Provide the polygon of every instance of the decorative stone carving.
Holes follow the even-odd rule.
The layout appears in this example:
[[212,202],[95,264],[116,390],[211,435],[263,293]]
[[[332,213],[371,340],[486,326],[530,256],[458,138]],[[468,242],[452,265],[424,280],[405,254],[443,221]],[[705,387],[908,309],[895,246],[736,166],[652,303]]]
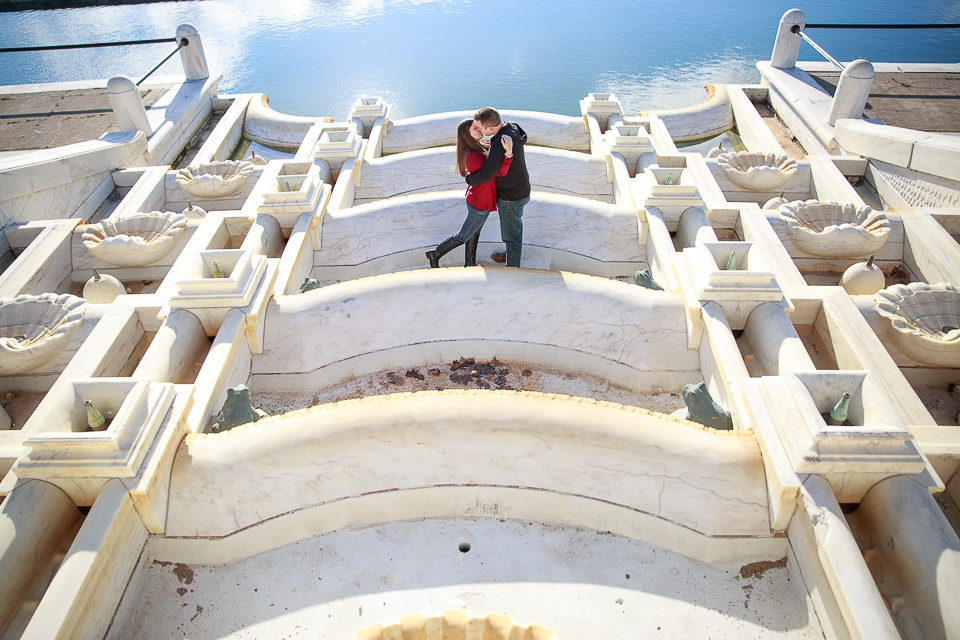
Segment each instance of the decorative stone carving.
[[197,219],[205,217],[207,212],[203,208],[193,205],[192,201],[188,200],[188,206],[181,211],[181,214],[185,216],[189,219]]
[[889,319],[893,328],[893,338],[898,348],[907,356],[925,364],[947,367],[960,367],[960,292],[952,284],[942,283],[931,285],[924,283],[911,283],[907,285],[894,285],[876,293],[876,309],[880,315]]
[[188,167],[180,170],[176,180],[178,185],[189,194],[200,198],[213,199],[230,196],[240,191],[254,170],[254,165],[246,161],[222,161]]
[[186,227],[186,217],[179,213],[156,211],[148,213],[139,213],[124,214],[88,226],[82,235],[82,243],[95,257],[111,265],[123,267],[143,266],[154,263],[169,254],[176,244],[178,237]]
[[763,153],[742,151],[721,153],[717,157],[717,164],[732,183],[748,191],[759,192],[769,191],[778,189],[784,185],[797,173],[797,162],[785,155],[778,155],[770,153]]
[[299,293],[303,293],[322,287],[321,283],[317,280],[308,276],[304,280],[299,289]]
[[731,414],[714,401],[707,390],[705,383],[701,382],[696,384],[691,383],[684,386],[682,390],[682,396],[687,406],[687,412],[686,419],[718,430],[733,430],[733,425]]
[[89,279],[85,284],[83,290],[83,298],[92,304],[110,304],[120,295],[126,295],[126,290],[122,282],[118,279],[108,274],[100,275],[96,268],[93,268],[94,276]]
[[252,406],[252,400],[249,388],[241,384],[236,387],[228,388],[227,397],[218,415],[218,421],[213,427],[212,432],[217,433],[228,430],[241,425],[257,421],[262,418],[268,416],[265,412]]
[[663,287],[654,280],[650,269],[645,269],[635,272],[633,279],[635,283],[639,286],[653,290],[663,291]]
[[772,198],[763,204],[762,209],[765,210],[778,210],[780,206],[789,202],[786,198],[783,197],[784,194],[781,192],[780,196]]
[[36,369],[50,360],[66,345],[72,333],[81,323],[87,301],[69,294],[48,294],[38,296],[24,295],[13,298],[0,298],[0,375],[17,374]]
[[779,206],[780,218],[785,222],[790,239],[803,251],[813,255],[827,257],[851,257],[874,253],[884,245],[889,237],[891,226],[886,216],[881,212],[874,212],[869,206],[858,206],[854,203],[839,203],[833,200],[823,201],[813,199],[805,201],[795,201]]
[[840,284],[849,295],[873,295],[885,287],[885,277],[882,271],[873,264],[874,256],[872,255],[866,263],[857,263],[849,267],[841,277]]

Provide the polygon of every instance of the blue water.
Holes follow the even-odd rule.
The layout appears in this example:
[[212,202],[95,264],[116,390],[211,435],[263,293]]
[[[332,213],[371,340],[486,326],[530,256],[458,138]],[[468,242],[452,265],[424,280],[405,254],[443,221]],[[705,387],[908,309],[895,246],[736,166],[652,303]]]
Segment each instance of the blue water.
[[[255,3],[248,0],[197,0],[0,14],[0,45],[5,47],[172,37],[179,23],[192,23],[200,33],[211,70],[224,74],[220,93],[264,92],[275,109],[290,114],[344,118],[357,96],[380,96],[394,105],[393,118],[485,106],[579,115],[579,100],[591,92],[615,92],[628,112],[692,105],[705,97],[705,82],[751,83],[760,80],[754,62],[769,58],[781,14],[796,5],[804,11],[808,22],[929,22],[960,23],[960,0],[862,0],[854,4],[835,1],[686,0],[682,2],[550,0],[296,0]],[[172,43],[133,47],[0,55],[0,85],[107,78],[121,73],[138,79],[173,48]],[[893,31],[809,30],[810,35],[839,61],[864,57],[874,62],[960,62],[960,34],[957,30]],[[181,73],[178,55],[158,71],[159,75]],[[805,43],[799,56],[804,60],[822,59]]]

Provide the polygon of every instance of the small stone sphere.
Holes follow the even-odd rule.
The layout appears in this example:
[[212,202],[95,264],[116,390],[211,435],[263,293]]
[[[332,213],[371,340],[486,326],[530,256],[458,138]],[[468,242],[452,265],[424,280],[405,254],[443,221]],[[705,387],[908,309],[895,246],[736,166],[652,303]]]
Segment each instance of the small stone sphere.
[[122,282],[113,276],[106,274],[101,274],[99,280],[92,276],[84,285],[82,297],[92,304],[109,304],[113,302],[117,296],[126,294],[126,289]]
[[877,266],[872,266],[868,267],[866,262],[862,263],[857,263],[848,268],[841,277],[840,284],[849,295],[873,295],[885,287],[885,278],[883,273]]

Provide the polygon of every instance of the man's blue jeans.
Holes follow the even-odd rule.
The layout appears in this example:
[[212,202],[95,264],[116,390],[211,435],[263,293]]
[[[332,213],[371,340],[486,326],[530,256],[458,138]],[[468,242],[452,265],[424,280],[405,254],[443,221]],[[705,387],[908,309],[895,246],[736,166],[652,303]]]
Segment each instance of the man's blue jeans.
[[480,231],[487,219],[490,212],[486,210],[479,210],[466,202],[468,211],[467,215],[458,233],[451,237],[459,242],[464,243]]
[[497,200],[501,231],[501,237],[506,246],[506,267],[519,267],[521,262],[523,227],[522,222],[522,215],[524,207],[531,199],[527,197],[517,201]]

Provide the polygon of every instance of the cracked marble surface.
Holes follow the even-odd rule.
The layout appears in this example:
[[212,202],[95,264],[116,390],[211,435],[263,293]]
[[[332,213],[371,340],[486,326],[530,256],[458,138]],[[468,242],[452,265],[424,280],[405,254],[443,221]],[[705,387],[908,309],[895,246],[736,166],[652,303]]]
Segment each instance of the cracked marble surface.
[[[455,170],[455,150],[453,146],[413,151],[380,158],[364,163],[355,194],[357,204],[379,199],[431,191],[457,190],[463,192],[467,189],[465,181]],[[613,197],[612,183],[607,182],[606,163],[602,157],[573,151],[527,146],[524,153],[533,191],[545,191],[592,198],[612,202]]]
[[686,349],[685,309],[679,295],[643,289],[632,284],[566,272],[479,267],[466,269],[440,269],[399,272],[332,285],[301,294],[272,299],[267,310],[263,355],[254,356],[253,374],[286,374],[311,371],[356,356],[407,345],[460,340],[514,342],[551,345],[559,351],[572,351],[601,358],[614,367],[618,362],[641,371],[699,370],[699,352]]
[[[383,152],[387,154],[403,152],[430,147],[455,144],[456,129],[461,121],[473,117],[474,111],[458,111],[426,115],[393,121],[387,125],[383,143]],[[583,118],[538,112],[504,110],[500,112],[503,120],[516,122],[528,133],[528,144],[584,151],[589,151],[589,140]]]
[[[431,248],[459,229],[466,214],[463,192],[439,192],[384,200],[328,212],[322,222],[322,249],[314,254],[314,267],[354,266],[406,250]],[[632,262],[640,270],[646,261],[646,248],[640,246],[637,216],[631,209],[594,200],[536,192],[524,210],[524,248],[540,247],[567,252],[602,262]],[[481,242],[500,242],[499,219],[492,212],[481,232]],[[322,280],[323,270],[314,269],[314,276]],[[462,260],[459,253],[455,261],[451,253],[450,264]],[[374,274],[352,273],[352,277]],[[420,255],[419,263],[427,264]]]
[[[764,473],[756,440],[751,432],[716,432],[666,416],[606,403],[583,402],[562,396],[505,392],[425,392],[372,398],[304,409],[220,434],[190,435],[181,445],[173,470],[167,536],[222,536],[267,519],[308,506],[335,502],[345,498],[391,491],[392,519],[406,508],[419,509],[436,498],[428,487],[443,485],[482,485],[580,496],[643,512],[712,536],[769,536]],[[356,517],[377,519],[376,513],[364,513],[360,505]],[[577,514],[557,514],[560,521],[576,520]],[[423,488],[408,495],[401,490]]]

